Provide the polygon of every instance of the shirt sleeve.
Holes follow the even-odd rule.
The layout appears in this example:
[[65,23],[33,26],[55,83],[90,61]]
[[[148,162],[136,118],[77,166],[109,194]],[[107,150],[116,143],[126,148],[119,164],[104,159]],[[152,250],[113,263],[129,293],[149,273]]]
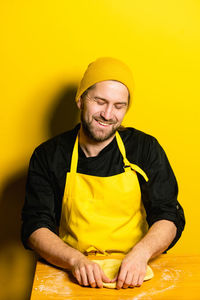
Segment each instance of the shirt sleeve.
[[22,211],[22,218],[21,239],[23,244],[25,248],[29,249],[27,242],[29,236],[37,229],[44,227],[56,233],[55,209],[54,208],[54,193],[51,182],[51,173],[49,170],[47,161],[43,152],[40,148],[35,150],[30,160],[26,186],[25,202]]
[[167,250],[174,246],[179,239],[181,235],[185,225],[185,220],[184,213],[183,209],[177,199],[178,193],[178,186],[177,181],[174,174],[164,150],[155,138],[153,138],[148,149],[146,167],[146,172],[149,179],[148,183],[144,187],[144,204],[146,209],[147,215],[147,221],[150,227],[157,221],[165,219],[171,221],[176,225],[177,229],[177,233],[175,238],[168,248]]

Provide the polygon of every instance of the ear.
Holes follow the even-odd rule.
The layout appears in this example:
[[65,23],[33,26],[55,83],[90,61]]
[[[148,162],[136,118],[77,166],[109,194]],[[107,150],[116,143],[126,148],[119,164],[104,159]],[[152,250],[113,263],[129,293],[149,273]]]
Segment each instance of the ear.
[[80,109],[81,111],[82,103],[83,100],[80,96],[77,102],[76,102],[78,109]]

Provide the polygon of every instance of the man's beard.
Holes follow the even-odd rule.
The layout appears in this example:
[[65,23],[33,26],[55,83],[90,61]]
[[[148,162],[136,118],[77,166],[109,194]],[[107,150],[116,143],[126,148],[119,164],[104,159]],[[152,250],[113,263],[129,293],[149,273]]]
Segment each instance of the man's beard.
[[[94,128],[94,130],[92,130],[92,126],[90,126],[90,124],[85,121],[83,115],[83,111],[81,111],[81,120],[82,128],[84,132],[84,134],[92,140],[96,142],[102,142],[107,140],[114,135],[117,130],[120,126],[114,127],[112,127],[112,131],[111,129],[106,135],[105,133],[101,135],[97,135]],[[106,122],[104,121],[102,120],[102,122]]]

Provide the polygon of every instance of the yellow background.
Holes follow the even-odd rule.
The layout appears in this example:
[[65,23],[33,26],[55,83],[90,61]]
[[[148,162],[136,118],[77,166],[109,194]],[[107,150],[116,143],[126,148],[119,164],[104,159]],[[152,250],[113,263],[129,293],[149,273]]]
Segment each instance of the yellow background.
[[200,4],[199,0],[137,1],[131,0],[37,1],[14,1],[1,1],[0,10],[1,45],[0,49],[1,69],[0,145],[1,186],[0,215],[1,234],[0,263],[0,299],[26,299],[30,290],[34,261],[32,253],[24,250],[20,243],[20,213],[24,198],[24,187],[28,163],[33,150],[38,144],[60,132],[73,127],[77,121],[77,117],[69,118],[75,114],[73,100],[77,85],[89,63],[100,56],[111,56],[121,59],[131,67],[135,81],[135,96],[133,108],[126,117],[125,124],[136,128],[155,136],[165,150],[177,178],[179,186],[179,200],[184,208],[187,222],[186,228],[180,242],[170,251],[179,254],[200,252],[199,231],[199,170],[200,166],[199,151],[199,111],[200,91],[199,87],[200,57]]

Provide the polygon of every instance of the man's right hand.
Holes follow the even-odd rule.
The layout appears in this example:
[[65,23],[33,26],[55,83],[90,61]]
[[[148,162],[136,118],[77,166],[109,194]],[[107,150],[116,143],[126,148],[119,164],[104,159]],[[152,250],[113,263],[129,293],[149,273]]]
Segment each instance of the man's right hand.
[[32,233],[29,238],[29,247],[36,251],[38,254],[52,264],[67,270],[71,271],[74,276],[77,280],[79,284],[86,286],[96,287],[103,287],[103,282],[110,283],[111,281],[104,273],[100,266],[87,258],[84,254],[65,243],[53,232],[46,228],[39,228]]
[[105,274],[101,268],[98,264],[93,262],[83,255],[84,256],[82,256],[78,258],[72,259],[71,263],[72,267],[71,269],[72,273],[77,280],[80,285],[87,286],[103,288],[103,282],[109,283],[112,281]]

